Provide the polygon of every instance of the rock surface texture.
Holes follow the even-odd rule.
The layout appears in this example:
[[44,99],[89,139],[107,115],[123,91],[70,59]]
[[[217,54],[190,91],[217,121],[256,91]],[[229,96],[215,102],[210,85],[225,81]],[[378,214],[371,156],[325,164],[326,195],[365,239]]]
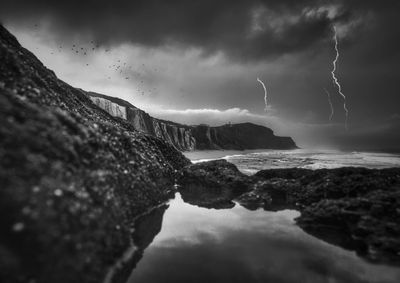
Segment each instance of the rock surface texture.
[[118,117],[130,123],[138,131],[143,132],[162,139],[170,143],[180,150],[194,150],[196,147],[196,142],[191,133],[191,128],[187,126],[154,118],[142,110],[125,101],[124,100],[92,92],[88,92],[89,98],[98,106],[113,116]]
[[190,163],[175,147],[152,135],[138,132],[132,124],[120,118],[115,118],[96,106],[84,91],[72,87],[61,81],[31,53],[22,47],[8,31],[0,25],[0,230],[0,282],[102,282],[107,270],[131,243],[130,232],[132,220],[135,216],[169,198],[174,182],[175,171]]

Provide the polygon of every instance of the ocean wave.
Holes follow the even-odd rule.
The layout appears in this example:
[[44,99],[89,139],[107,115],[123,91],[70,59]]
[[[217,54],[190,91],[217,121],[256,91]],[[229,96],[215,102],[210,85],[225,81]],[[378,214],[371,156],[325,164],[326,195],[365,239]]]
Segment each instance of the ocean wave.
[[208,152],[206,158],[197,158],[191,162],[196,163],[219,159],[225,159],[234,164],[245,174],[252,174],[260,170],[267,169],[290,168],[295,167],[315,170],[324,168],[328,169],[344,167],[388,168],[400,166],[400,155],[387,153],[365,152],[354,151],[352,152],[347,152],[335,150],[319,150],[297,149],[295,150],[275,150],[238,152],[231,152],[224,156],[219,152],[215,152],[215,157]]

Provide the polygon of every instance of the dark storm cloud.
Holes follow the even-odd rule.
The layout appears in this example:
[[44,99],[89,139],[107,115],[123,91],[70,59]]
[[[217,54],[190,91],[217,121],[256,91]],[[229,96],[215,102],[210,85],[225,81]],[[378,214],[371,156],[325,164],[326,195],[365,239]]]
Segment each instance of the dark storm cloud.
[[[220,51],[237,59],[257,59],[301,51],[320,43],[331,35],[331,26],[333,22],[349,22],[363,12],[383,10],[382,6],[375,3],[383,1],[336,1],[332,2],[315,0],[269,0],[217,1],[213,0],[193,1],[180,0],[173,1],[151,0],[136,1],[122,0],[91,0],[87,1],[67,0],[56,1],[50,0],[2,0],[0,6],[0,17],[4,20],[33,23],[43,20],[50,21],[54,29],[63,36],[89,33],[100,43],[113,45],[122,42],[130,42],[146,46],[155,47],[170,44],[186,47],[199,47],[207,54]],[[324,11],[312,14],[304,12],[333,3],[342,6],[333,18],[328,16],[328,12]],[[384,10],[394,2],[385,0]],[[260,12],[259,19],[254,15]]]
[[[241,120],[264,123],[262,96],[256,79],[259,75],[267,80],[275,115],[269,119],[269,125],[280,134],[293,136],[299,143],[304,136],[304,143],[330,142],[356,148],[365,143],[365,148],[394,148],[400,139],[399,123],[384,120],[399,113],[400,97],[398,91],[400,55],[400,0],[394,0],[264,0],[229,1],[225,0],[182,1],[154,0],[135,1],[111,0],[58,0],[0,0],[0,20],[23,41],[25,46],[39,53],[48,65],[63,75],[65,80],[93,89],[127,99],[135,104],[144,101],[143,105],[157,105],[164,109],[162,118],[197,123],[205,119],[209,123]],[[144,95],[135,92],[139,81],[103,80],[107,69],[102,68],[113,60],[113,56],[118,56],[140,69],[147,87],[157,87],[157,92]],[[87,44],[93,40],[106,47],[93,52],[87,60],[93,59],[90,77],[78,68],[81,56],[74,57],[67,52],[52,56],[51,49],[58,45]],[[350,131],[343,133],[343,100],[332,84],[331,75],[332,61],[335,56],[332,34],[332,25],[337,26],[340,55],[337,74],[347,98]],[[334,127],[327,124],[330,110],[323,88],[330,89],[335,108]],[[144,64],[159,69],[157,73],[144,71]],[[161,111],[151,106],[153,116]],[[101,52],[112,47],[113,52]]]

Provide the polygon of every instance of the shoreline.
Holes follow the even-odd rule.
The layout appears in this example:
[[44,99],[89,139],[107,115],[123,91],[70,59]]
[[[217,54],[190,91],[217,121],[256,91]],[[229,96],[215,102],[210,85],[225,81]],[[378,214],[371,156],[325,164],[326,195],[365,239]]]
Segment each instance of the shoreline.
[[226,160],[236,165],[241,172],[251,176],[261,170],[291,168],[300,168],[316,170],[319,169],[331,169],[345,167],[363,167],[371,169],[378,169],[400,167],[400,155],[393,153],[359,152],[345,152],[337,150],[320,150],[308,149],[286,150],[262,150],[230,151],[206,151],[184,152],[183,154],[190,159],[193,164],[221,159]]
[[[350,167],[331,169],[320,169],[314,170],[295,168],[262,170],[251,176],[241,173],[236,166],[223,159],[207,162],[194,164],[184,168],[181,176],[178,182],[181,186],[180,192],[184,200],[192,204],[208,208],[230,208],[235,200],[247,208],[252,209],[261,208],[274,211],[286,208],[299,210],[302,214],[296,221],[303,230],[325,241],[354,250],[361,256],[371,261],[400,265],[400,224],[398,220],[400,212],[396,205],[400,202],[400,168],[373,169]],[[327,230],[336,231],[336,236],[330,236]]]
[[[371,251],[378,251],[378,259],[398,260],[400,230],[398,221],[400,212],[396,206],[400,201],[400,169],[379,170],[352,168],[308,170],[299,168],[264,170],[250,176],[241,173],[234,164],[219,160],[193,164],[167,140],[138,131],[131,123],[111,115],[94,104],[83,90],[74,88],[60,80],[30,52],[19,45],[14,37],[0,25],[0,92],[0,150],[0,223],[3,228],[0,243],[0,253],[8,256],[0,258],[0,282],[100,282],[108,272],[107,268],[116,263],[132,244],[132,220],[155,205],[168,199],[176,183],[184,201],[206,207],[230,208],[234,200],[250,208],[279,209],[283,207],[298,207],[305,213],[298,222],[306,229],[320,228],[322,222],[331,221],[332,227],[341,229],[346,238],[358,237],[367,245],[366,258],[372,258]],[[162,219],[156,208],[152,223],[144,223],[155,230],[143,240],[143,247],[149,244]]]

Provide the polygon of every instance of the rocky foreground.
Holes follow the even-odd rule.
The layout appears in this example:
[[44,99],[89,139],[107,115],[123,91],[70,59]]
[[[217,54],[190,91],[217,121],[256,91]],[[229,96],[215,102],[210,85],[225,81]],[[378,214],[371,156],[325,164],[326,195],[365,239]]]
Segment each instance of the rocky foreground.
[[400,264],[400,168],[392,169],[375,170],[362,168],[348,168],[312,170],[302,169],[285,169],[263,170],[252,176],[244,175],[232,164],[224,160],[219,160],[187,166],[182,172],[179,180],[181,196],[185,201],[195,205],[210,208],[228,208],[234,205],[233,201],[239,202],[243,206],[249,209],[263,208],[267,210],[296,209],[300,211],[301,215],[297,220],[298,225],[308,232],[328,242],[356,251],[360,255],[372,261],[394,264]]
[[61,81],[31,53],[22,47],[10,33],[0,25],[0,282],[101,282],[108,269],[131,243],[132,224],[135,217],[151,207],[168,199],[174,184],[174,174],[189,162],[175,147],[153,136],[137,132],[131,124],[110,115],[95,105],[83,91],[74,88]]

